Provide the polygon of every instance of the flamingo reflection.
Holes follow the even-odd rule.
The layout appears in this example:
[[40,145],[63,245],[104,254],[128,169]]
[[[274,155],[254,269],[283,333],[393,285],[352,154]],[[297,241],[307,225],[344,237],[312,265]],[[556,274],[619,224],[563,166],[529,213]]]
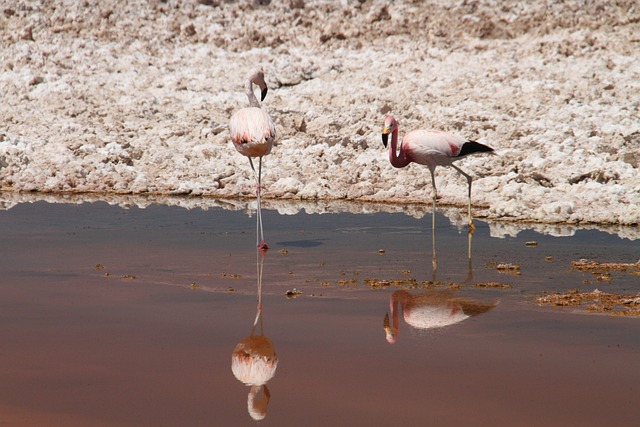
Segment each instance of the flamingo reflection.
[[[392,294],[390,301],[390,308],[391,318],[388,312],[385,316],[383,325],[387,341],[391,343],[395,343],[399,334],[400,326],[399,312],[402,308],[404,321],[410,326],[416,329],[423,330],[446,327],[458,323],[471,317],[487,312],[496,306],[496,302],[482,302],[455,296],[451,290],[439,291],[433,290],[417,294],[412,294],[405,290],[398,290]],[[436,207],[434,199],[432,207],[432,281],[436,283],[438,265],[436,247]],[[467,283],[473,281],[472,254],[472,239],[473,233],[468,233],[467,262]]]
[[[433,200],[432,207],[432,281],[435,282],[436,280],[438,264],[437,258],[436,243],[436,204]],[[472,252],[472,243],[473,233],[468,233],[467,238],[467,277],[465,282],[471,282],[473,279]]]
[[446,327],[460,322],[474,316],[487,312],[497,305],[493,302],[483,302],[457,297],[450,291],[431,291],[419,294],[412,294],[405,290],[398,290],[391,295],[390,304],[391,322],[389,312],[385,316],[383,324],[387,341],[394,344],[398,337],[400,329],[399,309],[402,309],[404,321],[413,328],[423,330]]
[[266,383],[272,379],[275,374],[278,363],[278,358],[272,342],[264,334],[264,329],[262,313],[262,276],[266,249],[257,248],[257,285],[258,297],[257,312],[253,324],[250,335],[241,340],[236,346],[232,354],[232,362],[231,366],[234,376],[240,381],[250,387],[247,404],[249,414],[254,420],[258,421],[266,418],[268,405],[271,395]]

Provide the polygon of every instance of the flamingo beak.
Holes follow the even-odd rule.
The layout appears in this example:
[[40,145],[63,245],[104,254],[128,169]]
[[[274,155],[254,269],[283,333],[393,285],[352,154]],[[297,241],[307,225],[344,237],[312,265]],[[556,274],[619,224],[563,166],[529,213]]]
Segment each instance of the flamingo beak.
[[267,94],[268,90],[268,89],[266,86],[265,88],[261,90],[261,101],[265,101],[264,100]]
[[388,127],[384,127],[382,131],[382,141],[385,148],[387,147],[388,140],[388,136],[390,132]]

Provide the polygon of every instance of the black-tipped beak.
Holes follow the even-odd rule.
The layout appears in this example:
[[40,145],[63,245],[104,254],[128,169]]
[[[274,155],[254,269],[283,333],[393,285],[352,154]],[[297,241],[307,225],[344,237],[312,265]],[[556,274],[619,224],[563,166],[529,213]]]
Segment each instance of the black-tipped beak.
[[382,138],[382,142],[385,148],[387,147],[388,140],[388,136],[389,134],[387,128],[383,129]]
[[264,100],[267,94],[268,90],[268,89],[266,86],[263,90],[262,88],[261,95],[261,101],[265,101]]

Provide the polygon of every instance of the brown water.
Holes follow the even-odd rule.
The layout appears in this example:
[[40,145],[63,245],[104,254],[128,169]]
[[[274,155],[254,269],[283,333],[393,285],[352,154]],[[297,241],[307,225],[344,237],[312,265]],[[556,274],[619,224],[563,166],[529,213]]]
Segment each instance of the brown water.
[[[630,294],[640,293],[640,276],[614,271],[609,281],[598,281],[592,274],[571,270],[571,261],[582,258],[633,263],[640,258],[638,243],[595,231],[578,232],[574,237],[556,238],[525,231],[515,238],[489,238],[487,225],[478,221],[469,264],[467,235],[452,228],[444,218],[438,216],[436,285],[422,285],[433,278],[430,218],[416,219],[400,214],[279,215],[271,210],[264,213],[267,240],[272,248],[262,260],[255,250],[255,220],[241,213],[216,209],[191,211],[161,206],[126,210],[100,203],[77,205],[36,203],[20,205],[0,214],[0,426],[238,426],[255,424],[250,412],[266,426],[382,425],[568,426],[635,425],[640,391],[640,318],[588,314],[581,308],[557,308],[536,305],[534,297],[544,291],[566,291],[574,288]],[[233,348],[252,333],[267,336],[277,355],[277,370],[265,373],[268,400],[262,383],[255,386],[251,412],[247,406],[252,388],[239,381],[231,370]],[[388,329],[396,341],[390,345],[383,327],[394,293],[405,313],[422,315],[422,327],[410,326],[399,311],[390,314]],[[257,264],[263,260],[262,315],[255,325],[257,302]],[[520,275],[500,274],[494,266],[502,261],[521,265]],[[479,288],[472,285],[494,280],[511,288]],[[262,345],[245,358],[259,365]],[[284,293],[295,288],[303,294],[289,299]],[[449,326],[423,329],[438,322]],[[533,248],[524,244],[533,239],[539,244]],[[274,368],[274,357],[264,363]]]

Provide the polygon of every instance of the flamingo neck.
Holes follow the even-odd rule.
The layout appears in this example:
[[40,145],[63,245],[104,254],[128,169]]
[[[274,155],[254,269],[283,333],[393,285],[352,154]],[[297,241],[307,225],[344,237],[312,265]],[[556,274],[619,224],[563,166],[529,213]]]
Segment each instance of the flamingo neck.
[[[400,329],[399,308],[404,308],[405,295],[399,292],[401,291],[396,291],[392,296],[390,303],[390,310],[392,319],[391,328],[395,337],[397,338]],[[400,302],[400,307],[398,306]]]
[[407,155],[405,149],[401,146],[399,151],[397,150],[398,138],[398,130],[396,126],[392,133],[392,137],[389,149],[389,160],[393,167],[400,168],[407,166],[411,161]]
[[245,91],[249,101],[250,107],[255,107],[260,108],[261,106],[253,90],[253,84],[251,80],[248,80],[245,85]]

